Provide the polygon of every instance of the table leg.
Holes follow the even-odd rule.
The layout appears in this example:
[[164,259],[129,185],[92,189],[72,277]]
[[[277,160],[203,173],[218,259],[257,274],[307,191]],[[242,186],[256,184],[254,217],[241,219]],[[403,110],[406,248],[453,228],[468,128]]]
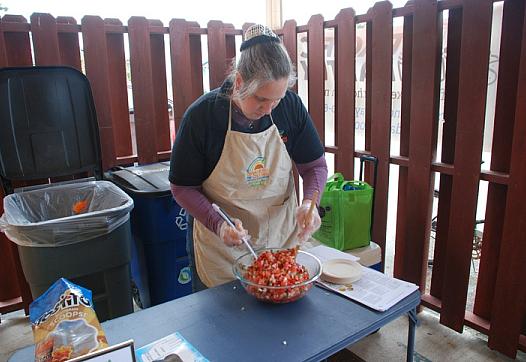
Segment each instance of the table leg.
[[416,313],[416,308],[408,312],[409,327],[408,332],[407,355],[407,360],[408,362],[413,361],[414,350],[415,336],[416,328],[418,321],[418,319]]

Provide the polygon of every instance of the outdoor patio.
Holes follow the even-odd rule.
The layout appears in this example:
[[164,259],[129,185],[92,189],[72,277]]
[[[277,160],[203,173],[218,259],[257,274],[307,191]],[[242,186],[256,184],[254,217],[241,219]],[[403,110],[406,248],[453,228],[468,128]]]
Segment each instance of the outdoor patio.
[[[371,154],[379,159],[372,238],[381,248],[385,274],[416,284],[423,296],[419,317],[423,324],[417,330],[415,361],[463,360],[486,361],[526,360],[526,288],[524,277],[526,241],[522,225],[526,219],[526,38],[526,6],[524,0],[416,0],[396,9],[387,1],[377,2],[366,14],[356,14],[352,8],[342,9],[333,20],[314,13],[306,25],[289,19],[276,28],[299,74],[295,90],[305,102],[324,145],[330,173],[339,171],[348,179],[357,179],[358,157]],[[126,22],[87,14],[78,22],[73,17],[36,13],[28,19],[16,14],[0,17],[0,67],[67,65],[84,73],[91,84],[99,128],[103,171],[116,166],[142,165],[169,160],[173,141],[185,110],[197,97],[221,84],[249,22],[238,29],[217,19],[201,25],[189,19],[173,19],[167,24],[139,15]],[[20,265],[17,248],[0,233],[0,318],[0,360],[6,359],[14,350],[32,344],[32,333],[24,313],[32,299]],[[334,360],[392,361],[405,359],[407,320],[403,317],[350,348],[356,356],[340,353]],[[33,182],[57,182],[69,178],[61,176]],[[479,255],[473,257],[474,237],[479,237],[478,244]],[[372,182],[372,169],[365,168],[365,181]],[[29,184],[32,180],[14,182],[14,187]]]

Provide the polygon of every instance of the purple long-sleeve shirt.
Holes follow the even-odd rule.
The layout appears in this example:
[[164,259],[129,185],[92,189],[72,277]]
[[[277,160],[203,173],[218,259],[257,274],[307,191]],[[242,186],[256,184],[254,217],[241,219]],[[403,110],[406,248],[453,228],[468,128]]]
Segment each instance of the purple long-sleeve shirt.
[[[218,234],[223,220],[216,211],[214,211],[210,202],[203,193],[201,186],[178,186],[171,183],[171,190],[174,198],[180,206],[187,210],[186,211],[203,224],[210,230]],[[322,192],[326,182],[328,172],[325,157],[323,156],[311,162],[296,165],[298,172],[303,180],[303,191],[304,199],[311,199],[315,190]]]

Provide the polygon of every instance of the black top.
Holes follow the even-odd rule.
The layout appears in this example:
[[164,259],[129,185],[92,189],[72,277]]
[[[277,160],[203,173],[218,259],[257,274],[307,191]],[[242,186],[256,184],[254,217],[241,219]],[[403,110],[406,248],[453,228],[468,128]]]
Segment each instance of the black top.
[[[174,143],[172,151],[169,178],[171,183],[181,186],[199,186],[208,178],[218,162],[221,155],[228,126],[229,104],[229,99],[227,95],[230,91],[231,83],[225,82],[222,86],[203,95],[192,104],[185,112]],[[298,95],[293,92],[287,90],[286,95],[272,112],[272,116],[291,159],[296,163],[308,163],[321,157],[325,152],[311,118]],[[246,133],[258,133],[270,127],[272,123],[269,116],[265,116],[257,122],[257,127],[248,127],[232,121],[233,130]]]

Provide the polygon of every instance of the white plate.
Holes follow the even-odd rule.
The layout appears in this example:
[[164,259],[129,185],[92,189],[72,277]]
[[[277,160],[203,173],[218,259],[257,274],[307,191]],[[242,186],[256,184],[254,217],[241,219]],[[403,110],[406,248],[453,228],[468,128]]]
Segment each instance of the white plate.
[[346,259],[331,259],[323,263],[323,266],[321,278],[326,281],[331,283],[340,284],[349,284],[355,282],[361,278],[362,274],[362,266],[357,262]]

